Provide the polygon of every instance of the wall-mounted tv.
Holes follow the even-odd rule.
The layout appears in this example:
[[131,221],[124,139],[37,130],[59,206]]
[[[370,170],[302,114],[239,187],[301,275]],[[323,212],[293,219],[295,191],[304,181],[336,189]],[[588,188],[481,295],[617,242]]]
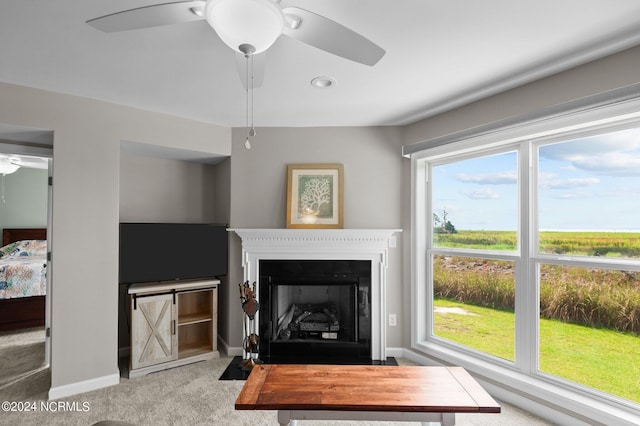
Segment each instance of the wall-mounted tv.
[[228,267],[228,237],[227,226],[223,224],[165,223],[120,223],[119,264],[119,284],[125,284],[213,278],[226,275]]

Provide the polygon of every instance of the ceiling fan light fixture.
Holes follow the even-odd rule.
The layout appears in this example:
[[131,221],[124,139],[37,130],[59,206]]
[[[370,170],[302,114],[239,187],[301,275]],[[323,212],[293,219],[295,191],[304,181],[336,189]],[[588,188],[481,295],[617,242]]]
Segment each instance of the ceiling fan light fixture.
[[19,169],[21,167],[18,165],[13,163],[9,160],[2,158],[0,158],[0,173],[1,175],[5,175],[13,173]]
[[208,0],[205,7],[205,17],[210,26],[214,29],[222,41],[235,51],[240,51],[239,47],[244,44],[249,44],[255,48],[255,53],[260,53],[269,48],[282,33],[284,25],[284,16],[280,8],[271,0]]

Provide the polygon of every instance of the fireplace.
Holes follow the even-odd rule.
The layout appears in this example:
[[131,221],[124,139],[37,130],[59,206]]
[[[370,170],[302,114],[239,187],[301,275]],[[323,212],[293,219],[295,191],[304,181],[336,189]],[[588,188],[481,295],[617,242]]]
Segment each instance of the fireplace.
[[[327,362],[344,356],[366,358],[372,361],[386,361],[386,270],[389,247],[396,247],[394,234],[400,230],[392,229],[229,229],[240,236],[242,243],[243,280],[256,284],[256,296],[262,306],[256,315],[260,342],[260,357],[284,357],[290,362],[314,362],[320,359]],[[296,324],[278,328],[278,320],[288,314]],[[243,351],[245,359],[249,355]]]
[[268,362],[322,362],[326,360],[348,362],[371,361],[370,283],[371,279],[371,262],[364,260],[260,260],[259,299],[261,310],[259,325],[260,345],[259,358]]

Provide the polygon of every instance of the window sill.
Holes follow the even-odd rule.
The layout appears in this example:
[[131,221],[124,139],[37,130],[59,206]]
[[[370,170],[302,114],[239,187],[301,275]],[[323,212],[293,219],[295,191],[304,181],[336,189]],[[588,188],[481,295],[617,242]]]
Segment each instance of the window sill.
[[630,402],[603,394],[599,395],[596,391],[582,390],[546,379],[542,376],[530,376],[518,371],[512,367],[469,355],[437,343],[415,343],[412,350],[405,350],[403,356],[420,364],[437,364],[462,366],[481,382],[494,397],[529,411],[543,418],[551,420],[556,424],[579,425],[627,425],[631,426],[640,424],[640,407]]

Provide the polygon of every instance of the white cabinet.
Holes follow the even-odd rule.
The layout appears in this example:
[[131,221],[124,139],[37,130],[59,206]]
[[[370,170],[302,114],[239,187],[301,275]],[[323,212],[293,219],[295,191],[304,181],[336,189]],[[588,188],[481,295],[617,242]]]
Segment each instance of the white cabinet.
[[128,290],[131,313],[131,351],[129,377],[135,377],[157,371],[190,363],[219,357],[217,346],[217,295],[219,280],[200,280],[170,283],[144,283],[131,285]]

